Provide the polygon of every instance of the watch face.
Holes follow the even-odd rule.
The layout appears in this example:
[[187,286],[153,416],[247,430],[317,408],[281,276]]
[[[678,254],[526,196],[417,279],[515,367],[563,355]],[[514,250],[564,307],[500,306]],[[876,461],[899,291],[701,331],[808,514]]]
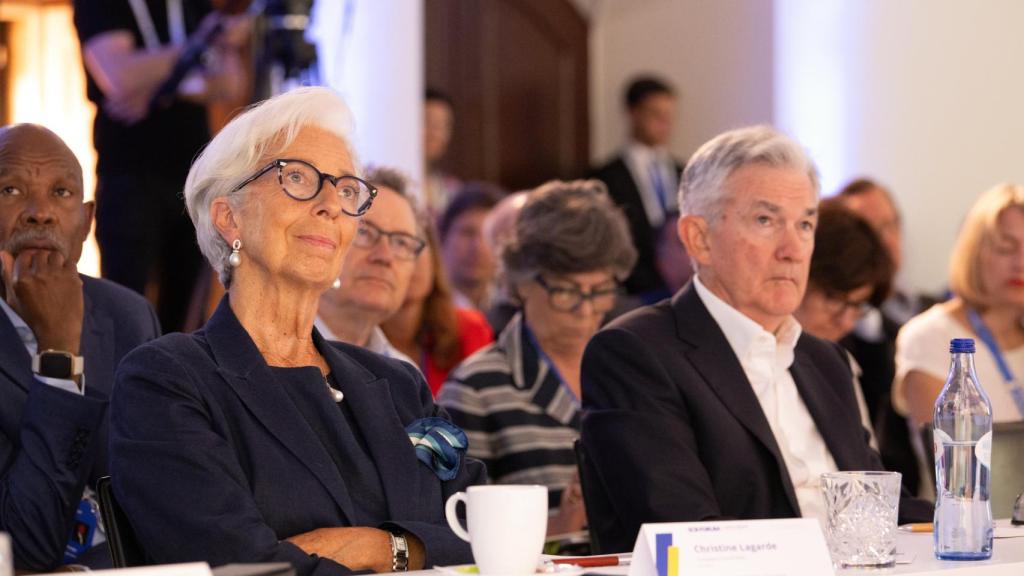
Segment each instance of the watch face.
[[40,356],[39,374],[46,377],[68,379],[73,376],[73,369],[72,358],[69,354],[55,353],[42,353]]

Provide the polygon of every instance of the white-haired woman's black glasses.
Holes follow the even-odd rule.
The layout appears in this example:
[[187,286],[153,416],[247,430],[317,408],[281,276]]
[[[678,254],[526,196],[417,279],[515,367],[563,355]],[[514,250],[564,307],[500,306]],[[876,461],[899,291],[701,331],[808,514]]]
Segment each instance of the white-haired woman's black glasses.
[[294,159],[275,159],[232,189],[231,193],[238,191],[270,171],[276,168],[279,183],[286,194],[297,201],[306,201],[314,199],[320,192],[325,181],[330,182],[335,188],[342,202],[342,209],[347,215],[355,217],[365,214],[370,208],[377,194],[377,189],[369,183],[353,175],[344,175],[336,176],[324,173],[306,161]]

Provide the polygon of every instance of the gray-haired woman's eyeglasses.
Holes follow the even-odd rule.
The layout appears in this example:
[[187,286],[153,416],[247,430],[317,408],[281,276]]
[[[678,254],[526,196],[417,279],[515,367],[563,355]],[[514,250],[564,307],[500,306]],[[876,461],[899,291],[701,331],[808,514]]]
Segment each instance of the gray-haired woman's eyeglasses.
[[325,181],[330,182],[337,192],[342,203],[342,209],[347,215],[355,217],[365,214],[370,208],[377,194],[377,189],[369,183],[355,176],[349,175],[335,176],[323,173],[310,163],[295,159],[275,159],[232,189],[231,193],[238,191],[270,171],[276,168],[279,183],[286,194],[297,201],[306,201],[314,199],[320,192]]
[[617,297],[621,291],[619,286],[601,289],[593,289],[589,292],[584,292],[578,286],[568,287],[551,285],[541,274],[537,274],[533,279],[547,292],[549,303],[553,309],[565,312],[577,312],[585,300],[590,301],[594,310],[599,313],[609,312],[614,307]]

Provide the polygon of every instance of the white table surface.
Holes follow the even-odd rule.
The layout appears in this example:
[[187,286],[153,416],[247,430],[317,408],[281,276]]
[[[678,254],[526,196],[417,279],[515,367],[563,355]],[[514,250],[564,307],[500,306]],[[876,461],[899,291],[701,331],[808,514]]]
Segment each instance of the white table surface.
[[[1014,531],[1020,530],[1021,537],[1009,538],[998,538],[994,541],[992,558],[984,561],[943,561],[935,558],[933,548],[933,535],[929,533],[899,533],[897,539],[897,553],[914,555],[911,564],[899,564],[892,568],[880,569],[852,569],[836,570],[836,576],[850,576],[861,575],[884,576],[892,575],[911,576],[936,575],[945,576],[1024,576],[1024,527],[1015,527]],[[592,568],[585,571],[589,574],[601,574],[611,576],[624,576],[628,574],[629,566],[619,566],[604,568]],[[424,570],[408,573],[415,576],[440,575],[442,571]],[[997,521],[998,526],[1008,526],[1009,522],[1005,520]]]
[[[903,554],[913,554],[914,558],[911,564],[899,564],[890,569],[846,570],[837,570],[837,576],[867,575],[919,575],[965,576],[969,575],[990,576],[1024,576],[1024,527],[1015,527],[1014,531],[1020,531],[1021,537],[995,539],[993,545],[993,554],[991,559],[982,561],[946,561],[935,558],[933,544],[933,534],[929,533],[906,534],[900,533],[897,540],[897,552]],[[997,521],[997,526],[1009,526],[1009,522],[1005,520]]]

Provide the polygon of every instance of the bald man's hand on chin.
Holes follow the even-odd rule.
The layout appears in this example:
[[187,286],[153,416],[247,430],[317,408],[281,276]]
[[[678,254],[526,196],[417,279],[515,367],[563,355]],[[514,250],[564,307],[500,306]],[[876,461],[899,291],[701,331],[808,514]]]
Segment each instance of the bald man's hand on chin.
[[65,259],[64,255],[56,250],[24,249],[15,257],[7,251],[0,251],[0,268],[2,268],[3,296],[8,304],[31,328],[37,340],[39,350],[57,350],[79,355],[81,332],[84,314],[83,284],[77,272],[76,262]]

